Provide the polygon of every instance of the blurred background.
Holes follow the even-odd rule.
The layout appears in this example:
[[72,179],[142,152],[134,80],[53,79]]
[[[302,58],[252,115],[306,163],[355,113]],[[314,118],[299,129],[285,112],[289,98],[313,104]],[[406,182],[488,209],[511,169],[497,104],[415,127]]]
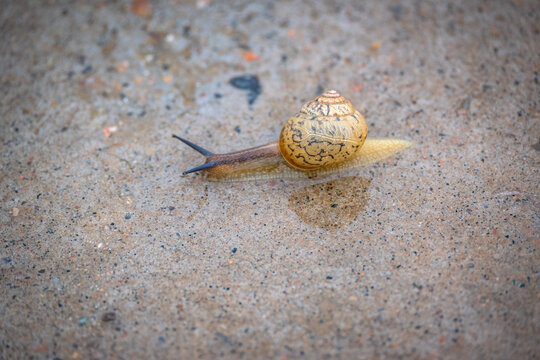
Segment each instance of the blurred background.
[[[536,358],[539,352],[538,252],[539,70],[539,9],[537,1],[148,1],[5,1],[0,2],[0,148],[1,152],[0,357],[68,359],[109,358],[464,358]],[[364,114],[372,137],[396,137],[412,141],[414,146],[385,161],[327,179],[213,184],[198,175],[182,177],[181,172],[202,162],[202,156],[170,137],[173,132],[216,152],[233,151],[276,140],[284,122],[310,98],[336,88]]]

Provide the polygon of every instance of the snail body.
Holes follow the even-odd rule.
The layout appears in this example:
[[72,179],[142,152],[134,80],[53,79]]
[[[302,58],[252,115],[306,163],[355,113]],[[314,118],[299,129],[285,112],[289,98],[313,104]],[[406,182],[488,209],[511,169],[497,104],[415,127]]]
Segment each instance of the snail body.
[[330,90],[303,105],[300,111],[289,119],[284,125],[278,141],[248,149],[225,154],[215,154],[187,140],[173,134],[173,136],[207,157],[204,164],[184,172],[184,175],[199,171],[205,171],[211,180],[236,181],[279,179],[311,178],[321,175],[325,175],[368,164],[385,158],[410,146],[410,141],[395,139],[367,139],[367,125],[362,114],[355,109],[349,101],[334,90]]

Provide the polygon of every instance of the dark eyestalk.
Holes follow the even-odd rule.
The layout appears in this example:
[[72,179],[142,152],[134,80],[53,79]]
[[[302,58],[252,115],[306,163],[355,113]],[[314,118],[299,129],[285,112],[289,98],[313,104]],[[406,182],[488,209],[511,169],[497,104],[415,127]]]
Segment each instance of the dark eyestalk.
[[213,156],[214,156],[214,154],[198,145],[193,143],[190,141],[173,134],[172,137],[177,139],[181,141],[192,148],[206,157],[207,157],[207,162],[201,165],[183,172],[183,175],[203,170],[211,169],[217,165],[214,161],[208,161],[208,157]]

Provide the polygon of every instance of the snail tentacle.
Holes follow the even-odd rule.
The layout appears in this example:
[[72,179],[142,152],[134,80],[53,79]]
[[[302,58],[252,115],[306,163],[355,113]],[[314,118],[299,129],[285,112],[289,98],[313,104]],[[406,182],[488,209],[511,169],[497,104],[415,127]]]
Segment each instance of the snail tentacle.
[[184,175],[195,172],[203,170],[208,170],[217,166],[218,164],[212,160],[201,165],[188,170],[183,172],[182,174]]
[[177,139],[181,141],[192,148],[205,156],[210,156],[214,155],[213,153],[207,150],[196,144],[195,144],[188,140],[180,137],[174,134],[172,134],[172,137]]

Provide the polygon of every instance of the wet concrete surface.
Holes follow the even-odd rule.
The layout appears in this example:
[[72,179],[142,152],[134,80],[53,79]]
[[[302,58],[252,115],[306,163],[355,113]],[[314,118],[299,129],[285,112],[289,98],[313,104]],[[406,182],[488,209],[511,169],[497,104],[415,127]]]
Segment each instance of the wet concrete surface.
[[[0,357],[67,359],[116,358],[321,358],[454,358],[533,359],[539,357],[539,138],[539,13],[536,1],[366,2],[215,2],[205,0],[186,2],[53,2],[5,1],[0,4],[0,144],[1,152]],[[282,125],[305,101],[332,87],[339,90],[365,115],[371,136],[410,139],[415,145],[390,159],[328,178],[230,183],[209,182],[200,175],[181,177],[181,172],[202,162],[201,155],[170,137],[174,132],[217,152],[237,150],[276,140]],[[260,94],[232,87],[230,79],[247,75],[259,78]]]

